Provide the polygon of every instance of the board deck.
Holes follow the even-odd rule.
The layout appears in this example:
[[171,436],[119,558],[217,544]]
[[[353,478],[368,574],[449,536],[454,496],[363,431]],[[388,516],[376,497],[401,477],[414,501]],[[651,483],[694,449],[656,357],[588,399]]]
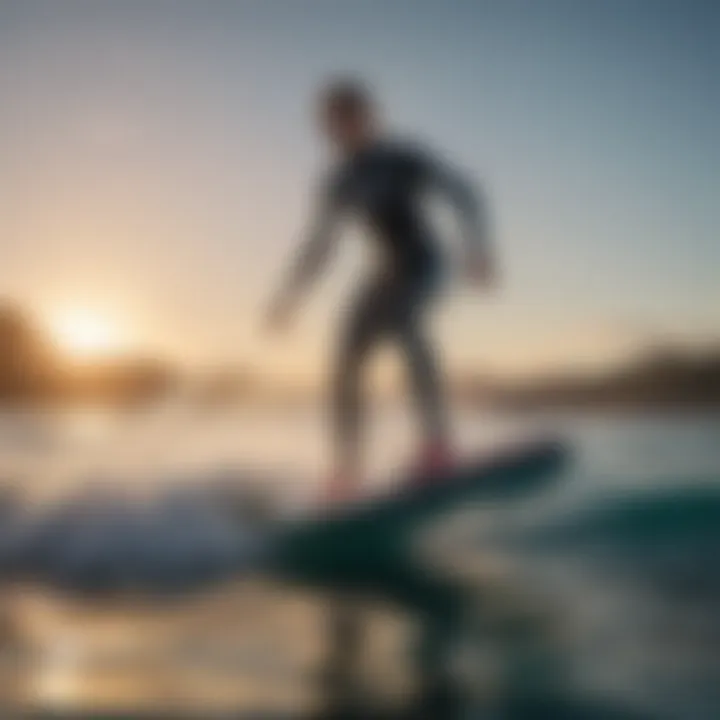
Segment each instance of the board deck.
[[569,454],[565,446],[554,440],[538,440],[464,462],[442,477],[429,477],[420,482],[405,481],[395,485],[393,490],[337,509],[330,513],[301,520],[282,531],[276,541],[271,565],[278,574],[296,582],[317,586],[359,588],[387,587],[408,571],[411,561],[408,555],[408,542],[425,523],[470,503],[503,503],[520,499],[550,486],[557,480]]

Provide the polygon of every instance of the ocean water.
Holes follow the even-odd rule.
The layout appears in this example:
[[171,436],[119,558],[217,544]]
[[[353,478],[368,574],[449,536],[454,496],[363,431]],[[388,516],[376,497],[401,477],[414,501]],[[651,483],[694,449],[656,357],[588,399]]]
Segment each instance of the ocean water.
[[[720,717],[720,418],[711,414],[598,414],[548,413],[523,416],[456,411],[459,454],[483,453],[506,442],[545,433],[562,437],[572,449],[572,464],[555,485],[521,501],[474,509],[470,518],[452,517],[417,540],[450,573],[463,573],[478,593],[477,632],[463,640],[457,657],[469,657],[473,683],[487,712],[515,717],[637,717],[705,720]],[[279,588],[260,576],[242,577],[191,597],[88,600],[35,584],[13,583],[3,595],[3,701],[14,706],[70,710],[107,708],[132,712],[161,710],[203,717],[212,712],[240,713],[259,711],[299,714],[319,701],[314,675],[324,652],[326,599]],[[321,409],[199,410],[178,405],[137,412],[6,412],[0,416],[0,476],[3,488],[35,507],[47,508],[87,492],[134,498],[173,493],[178,488],[251,487],[289,515],[315,505],[327,467],[326,427]],[[370,604],[363,608],[368,633],[362,677],[380,703],[400,703],[417,691],[408,649],[418,626],[394,608]],[[392,408],[377,408],[367,440],[368,493],[392,481],[394,473],[412,457],[415,428],[405,412]],[[163,530],[179,548],[188,539],[189,527],[177,522]],[[103,522],[82,537],[85,545],[98,543]]]

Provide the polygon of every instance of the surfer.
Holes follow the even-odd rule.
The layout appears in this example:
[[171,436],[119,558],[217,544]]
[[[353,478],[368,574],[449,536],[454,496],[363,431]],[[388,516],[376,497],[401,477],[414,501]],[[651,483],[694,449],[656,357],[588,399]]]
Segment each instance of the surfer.
[[332,81],[320,95],[319,118],[323,133],[340,160],[320,189],[313,225],[283,287],[271,304],[268,320],[277,329],[287,326],[299,301],[328,260],[334,245],[340,220],[351,214],[367,225],[381,252],[381,266],[365,281],[342,327],[334,377],[333,402],[336,459],[328,490],[329,498],[342,499],[354,494],[360,478],[360,446],[363,370],[370,353],[383,340],[395,341],[404,353],[410,370],[411,386],[421,414],[424,438],[418,466],[420,476],[443,468],[451,461],[451,445],[438,365],[432,344],[427,338],[424,321],[431,301],[441,289],[444,271],[443,251],[423,213],[426,191],[438,191],[454,205],[462,216],[467,256],[464,264],[470,278],[479,285],[491,284],[495,274],[489,247],[486,215],[477,195],[455,169],[422,148],[385,136],[374,99],[362,84],[353,80]]

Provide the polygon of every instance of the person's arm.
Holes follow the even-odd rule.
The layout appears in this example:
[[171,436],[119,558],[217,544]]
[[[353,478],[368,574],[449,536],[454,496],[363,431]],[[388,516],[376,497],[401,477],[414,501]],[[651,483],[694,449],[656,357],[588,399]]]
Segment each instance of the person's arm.
[[324,191],[321,196],[315,215],[306,239],[300,247],[284,282],[270,307],[269,318],[271,324],[280,325],[287,321],[302,297],[317,278],[329,260],[337,236],[336,229],[340,213],[340,205],[335,191]]
[[494,278],[496,270],[492,243],[489,212],[485,195],[481,190],[473,186],[456,168],[444,161],[433,157],[424,156],[422,162],[424,176],[431,188],[438,191],[449,200],[461,217],[463,237],[468,259],[468,269],[475,280],[484,283],[490,283]]

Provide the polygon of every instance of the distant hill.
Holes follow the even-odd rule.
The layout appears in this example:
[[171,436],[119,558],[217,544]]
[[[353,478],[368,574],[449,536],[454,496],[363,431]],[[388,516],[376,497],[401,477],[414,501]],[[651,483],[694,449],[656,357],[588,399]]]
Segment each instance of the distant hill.
[[15,305],[3,301],[0,305],[0,401],[21,401],[42,398],[53,394],[59,381],[60,363],[49,343],[44,339],[27,316]]
[[139,358],[120,358],[78,367],[66,362],[43,336],[31,318],[13,303],[0,303],[0,402],[7,404],[88,402],[95,402],[119,404],[141,402],[156,398],[169,390],[177,380],[177,373],[173,368],[158,360]]
[[459,394],[471,402],[518,409],[553,407],[589,408],[688,409],[720,408],[720,347],[700,352],[679,351],[672,349],[656,349],[619,370],[598,376],[564,376],[512,384],[483,380],[465,380]]

